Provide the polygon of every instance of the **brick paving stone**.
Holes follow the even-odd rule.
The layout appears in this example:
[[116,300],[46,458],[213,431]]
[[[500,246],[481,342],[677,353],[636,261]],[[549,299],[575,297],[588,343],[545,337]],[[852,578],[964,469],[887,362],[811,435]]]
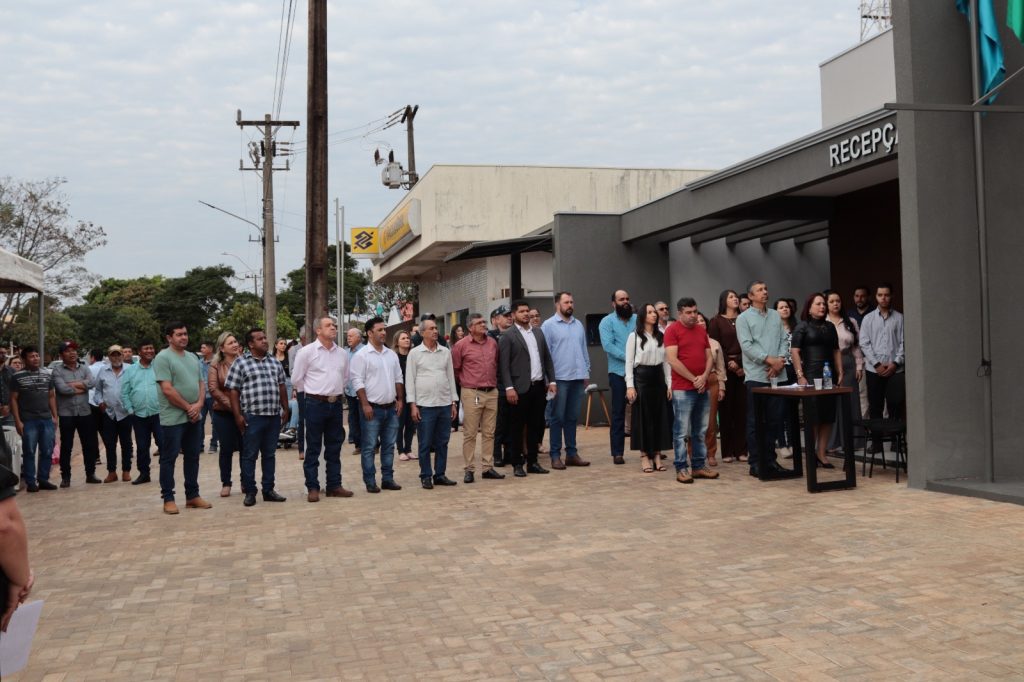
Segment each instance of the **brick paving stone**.
[[[605,429],[580,430],[581,453],[594,463],[589,468],[426,491],[417,486],[417,463],[396,461],[397,479],[406,489],[369,496],[360,485],[357,458],[343,458],[343,475],[356,497],[305,503],[300,463],[286,450],[278,459],[278,489],[289,502],[244,508],[240,494],[221,499],[216,455],[201,456],[201,490],[214,508],[162,515],[157,484],[85,486],[77,454],[71,489],[18,496],[29,530],[37,598],[47,600],[31,660],[20,680],[483,680],[886,680],[1015,678],[1024,670],[1024,507],[907,489],[889,470],[859,481],[857,490],[809,495],[799,480],[762,483],[747,476],[745,464],[720,465],[721,479],[680,487],[669,472],[644,475],[634,455],[623,468],[611,465]],[[461,435],[453,433],[450,477],[457,478]]]

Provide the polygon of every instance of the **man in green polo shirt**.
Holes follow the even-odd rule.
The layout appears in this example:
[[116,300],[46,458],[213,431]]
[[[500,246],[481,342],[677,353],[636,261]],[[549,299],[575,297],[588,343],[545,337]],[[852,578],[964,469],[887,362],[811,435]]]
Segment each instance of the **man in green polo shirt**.
[[168,346],[157,355],[153,362],[154,376],[161,389],[158,395],[162,436],[160,464],[160,482],[165,514],[179,514],[175,500],[175,487],[174,471],[178,453],[184,454],[183,467],[186,498],[186,507],[206,509],[212,506],[200,497],[198,479],[200,450],[203,438],[200,421],[205,392],[201,377],[198,357],[187,350],[189,338],[185,323],[176,321],[166,324],[164,331]]

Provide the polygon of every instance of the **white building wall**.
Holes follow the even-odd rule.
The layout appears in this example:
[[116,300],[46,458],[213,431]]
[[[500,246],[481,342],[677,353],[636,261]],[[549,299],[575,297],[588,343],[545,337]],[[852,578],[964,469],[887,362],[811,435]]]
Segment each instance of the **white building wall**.
[[880,109],[884,103],[896,101],[895,69],[892,30],[888,30],[820,64],[822,127],[826,128],[866,113]]
[[743,293],[751,280],[758,279],[766,282],[772,304],[779,297],[795,298],[801,307],[809,293],[827,288],[830,281],[829,245],[826,240],[816,241],[797,248],[792,241],[778,242],[765,248],[756,240],[740,243],[730,250],[723,239],[705,243],[695,250],[688,238],[669,244],[669,253],[671,298],[670,307],[682,296],[694,297],[701,311],[710,317],[717,312],[719,293],[726,288]]

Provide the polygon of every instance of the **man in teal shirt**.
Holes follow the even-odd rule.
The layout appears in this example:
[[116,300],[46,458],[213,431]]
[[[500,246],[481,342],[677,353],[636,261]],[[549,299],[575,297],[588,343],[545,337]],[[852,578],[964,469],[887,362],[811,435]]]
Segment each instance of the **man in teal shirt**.
[[132,482],[133,486],[151,482],[151,467],[150,449],[151,443],[155,441],[158,449],[162,439],[162,432],[159,419],[159,387],[156,381],[152,365],[156,353],[154,342],[145,339],[138,346],[138,362],[134,363],[126,368],[121,387],[121,395],[122,405],[129,414],[135,436],[139,476]]
[[202,382],[198,357],[187,350],[189,339],[188,330],[183,322],[171,322],[166,325],[164,332],[169,346],[157,354],[153,364],[154,376],[160,387],[158,395],[160,420],[163,436],[161,444],[160,473],[161,494],[164,501],[164,513],[179,514],[175,501],[174,473],[177,457],[180,452],[184,459],[183,468],[186,499],[186,507],[206,509],[212,506],[200,497],[198,479],[200,450],[203,438],[200,419],[205,396],[205,387]]
[[[781,470],[773,447],[762,453],[762,445],[756,434],[756,418],[753,389],[769,385],[771,377],[784,374],[786,340],[780,315],[768,306],[768,292],[766,284],[761,281],[754,281],[747,287],[751,304],[749,308],[738,316],[736,323],[736,332],[742,351],[742,359],[747,395],[747,422],[746,426],[750,471],[750,476],[759,476],[762,458],[769,473]],[[769,397],[765,400],[767,428],[768,433],[774,433],[783,420],[784,398]]]
[[630,333],[634,331],[636,326],[636,316],[631,305],[629,294],[623,290],[616,290],[611,297],[613,311],[601,320],[599,327],[600,339],[607,356],[609,384],[612,396],[612,410],[610,430],[610,450],[615,464],[624,464],[625,426],[626,405],[625,362],[626,342]]

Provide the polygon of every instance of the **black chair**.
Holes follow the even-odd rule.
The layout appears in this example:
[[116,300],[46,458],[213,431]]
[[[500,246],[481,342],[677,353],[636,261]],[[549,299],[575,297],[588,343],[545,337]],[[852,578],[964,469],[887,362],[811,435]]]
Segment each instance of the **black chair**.
[[[888,418],[881,418],[854,420],[854,425],[864,429],[866,436],[862,466],[862,477],[867,469],[868,478],[872,476],[876,453],[869,453],[869,449],[874,439],[890,440],[896,459],[896,482],[899,483],[899,471],[901,463],[905,471],[907,467],[906,436],[906,423],[904,415],[906,396],[905,377],[902,372],[893,376],[886,386],[885,402]],[[883,469],[887,468],[884,451],[881,454],[881,462]]]

